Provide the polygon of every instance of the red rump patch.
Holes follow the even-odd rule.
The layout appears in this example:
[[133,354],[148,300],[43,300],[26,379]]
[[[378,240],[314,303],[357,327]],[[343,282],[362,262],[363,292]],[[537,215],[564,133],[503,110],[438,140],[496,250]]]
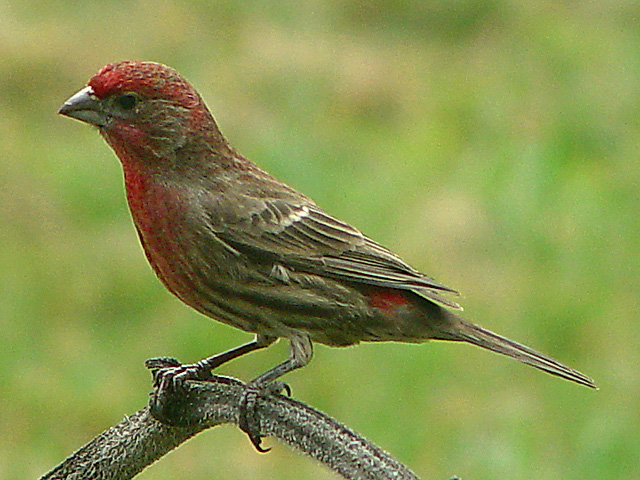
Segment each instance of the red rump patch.
[[409,301],[402,291],[390,289],[374,289],[368,295],[370,303],[373,307],[383,310],[391,310],[403,305],[409,304]]

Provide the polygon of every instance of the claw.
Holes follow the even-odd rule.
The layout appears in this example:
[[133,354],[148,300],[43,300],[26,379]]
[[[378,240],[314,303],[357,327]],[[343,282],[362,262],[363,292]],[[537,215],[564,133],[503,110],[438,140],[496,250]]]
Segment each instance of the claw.
[[144,364],[151,370],[153,377],[153,390],[150,394],[149,406],[151,415],[157,420],[168,425],[179,425],[189,422],[184,412],[184,404],[190,401],[185,395],[185,382],[191,380],[205,381],[214,379],[211,371],[205,366],[197,364],[188,364],[182,365],[178,360],[168,357],[161,357],[148,360]]
[[289,398],[290,397],[291,397],[292,392],[291,388],[287,383],[283,382],[274,382],[274,384],[277,383],[278,389],[277,391],[274,391],[274,393],[282,394],[283,390]]
[[173,367],[177,367],[181,365],[179,361],[172,357],[155,357],[157,358],[152,358],[145,361],[145,367],[153,371],[160,368]]
[[262,437],[260,429],[260,419],[257,410],[257,401],[259,396],[268,396],[276,394],[280,394],[284,390],[289,397],[291,394],[291,388],[286,383],[277,381],[264,385],[258,385],[248,384],[243,395],[240,406],[238,424],[239,428],[247,434],[251,442],[258,452],[263,453],[269,452],[272,448],[265,448],[261,447]]
[[163,372],[170,368],[175,368],[181,366],[180,362],[176,359],[171,357],[157,357],[145,361],[145,367],[151,371],[153,379],[153,386],[157,389],[161,382],[161,377],[163,376]]
[[272,449],[261,447],[262,436],[260,432],[260,423],[256,409],[256,403],[258,396],[261,392],[261,389],[255,386],[247,385],[240,404],[238,425],[241,430],[245,432],[258,452],[265,453]]

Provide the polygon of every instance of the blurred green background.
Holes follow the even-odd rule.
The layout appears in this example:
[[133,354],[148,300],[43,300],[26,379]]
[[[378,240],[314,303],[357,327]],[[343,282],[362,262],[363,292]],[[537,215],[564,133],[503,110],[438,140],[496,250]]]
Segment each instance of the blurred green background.
[[[56,115],[57,108],[105,63],[127,59],[156,60],[177,68],[201,91],[225,134],[241,152],[447,285],[460,289],[466,315],[484,326],[537,348],[594,377],[602,390],[591,391],[470,346],[441,343],[423,345],[377,344],[337,350],[318,345],[313,363],[287,377],[296,397],[338,418],[396,456],[424,479],[577,479],[640,478],[640,336],[638,326],[640,260],[639,165],[640,124],[640,4],[626,1],[553,2],[536,0],[450,1],[160,1],[44,2],[10,0],[0,4],[0,368],[0,479],[36,479],[95,435],[145,404],[151,381],[143,360],[168,354],[189,362],[249,340],[249,335],[199,316],[166,293],[146,264],[128,214],[118,160],[93,129]],[[268,439],[272,453],[256,454],[244,434],[229,426],[203,433],[141,474],[139,479],[330,479],[330,471]],[[286,357],[286,341],[224,367],[223,372],[247,380]]]

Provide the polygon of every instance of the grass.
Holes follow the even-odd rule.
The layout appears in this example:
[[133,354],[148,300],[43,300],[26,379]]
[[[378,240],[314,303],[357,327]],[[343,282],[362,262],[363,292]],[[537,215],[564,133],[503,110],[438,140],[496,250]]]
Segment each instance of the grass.
[[[183,72],[202,93],[227,136],[241,152],[444,283],[462,291],[466,315],[485,326],[548,353],[593,376],[602,390],[594,393],[464,345],[367,345],[341,350],[318,347],[313,363],[288,378],[295,395],[349,424],[406,463],[423,478],[596,479],[637,477],[640,446],[638,291],[640,273],[638,167],[640,47],[636,7],[626,2],[541,3],[537,2],[373,2],[145,2],[57,3],[55,9],[36,2],[9,2],[0,8],[0,325],[4,347],[0,353],[0,477],[10,480],[36,478],[106,427],[145,404],[150,383],[142,361],[158,354],[193,360],[247,340],[247,335],[196,315],[167,294],[146,265],[127,212],[118,162],[95,131],[54,115],[61,103],[106,62],[132,58],[162,61]],[[138,478],[334,478],[322,468],[278,445],[269,455],[255,455],[243,434],[231,428],[219,428],[195,438]],[[229,365],[225,372],[248,380],[283,358],[287,349],[280,345]]]

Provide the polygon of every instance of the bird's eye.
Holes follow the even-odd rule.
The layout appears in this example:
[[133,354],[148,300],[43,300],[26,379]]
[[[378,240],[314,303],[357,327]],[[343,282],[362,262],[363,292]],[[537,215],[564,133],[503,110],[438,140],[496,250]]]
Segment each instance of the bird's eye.
[[130,111],[136,106],[139,101],[139,97],[132,93],[126,93],[119,96],[115,99],[116,104],[121,108],[126,111]]

